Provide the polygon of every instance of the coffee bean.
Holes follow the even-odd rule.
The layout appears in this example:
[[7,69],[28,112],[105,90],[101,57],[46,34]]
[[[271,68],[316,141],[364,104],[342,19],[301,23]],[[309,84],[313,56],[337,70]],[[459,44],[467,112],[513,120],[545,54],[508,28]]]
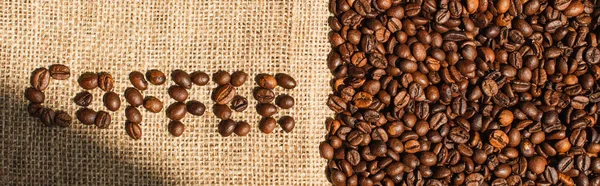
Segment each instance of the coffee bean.
[[232,120],[228,119],[224,119],[226,120],[221,120],[221,121],[218,126],[218,131],[221,136],[226,137],[230,136],[233,132],[234,133],[236,127],[236,123]]
[[210,79],[209,75],[204,72],[200,71],[197,71],[190,74],[191,81],[195,84],[200,86],[204,86],[204,85],[208,84],[208,83]]
[[41,122],[46,126],[49,127],[53,126],[55,123],[54,124],[55,113],[52,109],[46,108],[42,108],[42,110],[39,117]]
[[289,109],[293,107],[295,103],[295,102],[294,98],[288,95],[279,95],[277,98],[276,102],[277,106],[278,106],[283,109]]
[[245,97],[237,95],[232,99],[231,105],[231,109],[232,109],[237,112],[242,112],[247,109],[248,105],[248,101]]
[[129,79],[131,83],[136,89],[141,90],[146,90],[148,87],[148,83],[142,73],[138,71],[134,71],[129,74]]
[[229,119],[231,117],[232,113],[231,109],[226,105],[219,104],[215,104],[214,106],[213,104],[213,112],[217,118],[219,118],[223,120]]
[[176,102],[172,104],[166,109],[166,115],[169,119],[178,121],[185,117],[185,116],[187,112],[186,104],[185,104],[181,102]]
[[56,111],[55,114],[54,118],[53,123],[61,127],[68,127],[71,125],[72,121],[72,117],[67,113],[63,111]]
[[173,99],[179,102],[185,102],[187,99],[189,95],[188,91],[183,87],[176,85],[172,85],[174,86],[169,87],[168,92],[169,96]]
[[256,110],[258,114],[264,117],[269,117],[277,113],[278,111],[277,107],[275,105],[268,103],[261,103],[263,104],[259,104],[256,106]]
[[275,98],[275,94],[272,90],[263,88],[256,88],[253,94],[254,98],[260,103],[268,103],[272,102]]
[[283,73],[279,73],[275,76],[277,83],[277,85],[281,86],[283,88],[287,89],[291,89],[295,88],[297,83],[296,83],[295,79],[290,76],[290,75]]
[[547,159],[541,156],[535,156],[531,158],[530,158],[528,162],[528,169],[535,174],[541,174],[545,169],[547,165]]
[[149,83],[156,85],[161,85],[165,83],[166,81],[166,77],[164,73],[159,70],[155,69],[151,69],[153,70],[148,70],[146,73],[146,78]]
[[236,94],[235,86],[234,88],[231,84],[226,84],[215,88],[217,89],[213,92],[212,99],[218,104],[228,104],[233,98]]
[[87,108],[81,108],[76,112],[76,116],[79,121],[83,124],[85,125],[89,125],[94,124],[95,120],[97,116],[97,112],[91,109]]
[[120,108],[121,102],[119,95],[113,92],[108,92],[104,94],[103,99],[104,106],[109,110],[112,111],[116,111]]
[[83,88],[87,90],[89,90],[94,89],[98,87],[98,78],[99,78],[98,74],[90,72],[86,72],[80,76],[78,80],[78,84]]
[[186,108],[189,113],[196,116],[200,116],[204,115],[206,108],[204,104],[198,101],[193,100],[186,102]]
[[128,106],[125,110],[125,115],[127,119],[127,121],[134,123],[141,123],[142,121],[142,116],[140,111],[136,108],[132,106]]
[[65,80],[69,78],[70,76],[70,71],[69,67],[66,66],[61,64],[54,64],[49,67],[50,78],[51,77],[58,80]]
[[213,76],[213,81],[219,85],[223,85],[228,84],[231,82],[231,74],[230,76],[229,72],[223,71],[217,71]]
[[35,70],[34,70],[31,76],[30,81],[31,86],[36,89],[41,91],[45,90],[48,86],[50,81],[50,72],[45,68],[39,68]]
[[250,132],[251,128],[251,127],[248,123],[244,121],[241,121],[237,123],[235,129],[234,128],[234,133],[239,136],[245,136]]
[[277,123],[275,119],[271,117],[263,117],[259,123],[259,128],[264,134],[268,134],[272,133],[277,125]]
[[104,111],[99,111],[98,113],[97,111],[97,116],[96,116],[94,124],[99,128],[102,129],[108,128],[110,126],[111,122],[111,118],[110,114]]
[[109,74],[105,72],[102,72],[98,74],[98,87],[103,90],[108,92],[112,90],[114,86],[114,81],[113,77]]
[[130,87],[126,89],[124,95],[127,102],[131,105],[135,107],[137,107],[143,104],[143,96],[137,89]]
[[322,158],[327,159],[329,160],[333,158],[334,154],[334,148],[329,144],[325,142],[321,142],[319,146],[319,151]]
[[128,121],[127,120],[125,127],[126,132],[132,139],[137,140],[141,139],[142,135],[142,130],[138,123],[132,123]]
[[278,83],[276,78],[270,75],[265,74],[261,74],[257,76],[257,82],[260,87],[267,89],[271,89],[275,88],[278,84],[276,83]]
[[231,76],[231,84],[236,87],[242,86],[246,81],[248,78],[248,74],[242,71],[235,71]]
[[497,148],[501,149],[505,147],[508,143],[508,137],[503,131],[499,130],[496,130],[492,132],[489,138],[489,141],[491,145]]
[[190,75],[186,72],[182,70],[175,70],[171,73],[171,77],[174,83],[186,89],[190,89],[192,85],[192,80]]
[[163,103],[158,98],[151,96],[149,96],[144,99],[143,107],[147,110],[153,113],[159,113],[163,108]]
[[30,87],[25,90],[25,98],[31,102],[34,103],[43,103],[45,99],[45,94],[41,91],[37,89]]
[[288,133],[292,131],[295,126],[295,121],[293,117],[287,116],[283,116],[279,119],[279,123],[283,131],[288,132]]
[[38,117],[40,116],[42,111],[43,111],[43,106],[41,104],[37,103],[29,103],[28,107],[27,109],[30,116],[34,117]]
[[170,121],[168,125],[168,130],[170,134],[176,137],[178,137],[182,135],[186,128],[184,124],[183,124],[179,121]]

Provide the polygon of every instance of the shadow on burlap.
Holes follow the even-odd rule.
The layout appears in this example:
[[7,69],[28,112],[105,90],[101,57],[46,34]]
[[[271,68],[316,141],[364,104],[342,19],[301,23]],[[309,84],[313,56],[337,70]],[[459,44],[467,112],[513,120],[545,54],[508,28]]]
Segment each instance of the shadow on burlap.
[[[327,185],[324,173],[325,161],[319,157],[318,145],[324,136],[324,119],[331,114],[325,104],[330,89],[328,85],[330,75],[325,64],[329,46],[327,39],[327,0],[253,1],[164,1],[116,2],[105,0],[91,3],[87,1],[58,1],[54,2],[30,1],[0,2],[0,182],[12,185],[33,183],[45,185],[124,184],[263,185]],[[163,113],[153,114],[143,110],[143,138],[137,141],[129,139],[124,130],[124,99],[120,111],[111,112],[113,123],[108,129],[98,129],[75,121],[69,129],[43,127],[37,119],[28,116],[23,91],[29,86],[29,75],[34,68],[45,67],[55,63],[63,63],[71,68],[72,77],[65,81],[52,81],[46,93],[46,105],[56,110],[65,110],[73,116],[78,108],[72,101],[73,96],[83,90],[77,86],[76,77],[85,72],[110,72],[116,80],[114,91],[121,94],[130,84],[127,78],[129,72],[159,69],[169,74],[173,69],[182,69],[189,72],[200,70],[211,73],[221,70],[244,70],[252,77],[260,73],[286,72],[294,76],[300,85],[293,90],[274,89],[277,94],[289,94],[296,98],[296,106],[289,110],[281,110],[275,117],[290,115],[296,117],[297,125],[292,133],[285,133],[278,127],[273,134],[264,135],[257,129],[260,118],[256,113],[251,91],[257,84],[251,80],[238,89],[239,94],[248,97],[251,105],[245,112],[233,114],[234,120],[247,120],[253,127],[249,136],[222,138],[217,132],[218,119],[209,110],[202,118],[189,115],[181,121],[188,126],[183,136],[174,138],[167,131],[168,120]],[[209,107],[214,104],[209,95],[215,84],[211,82],[208,86],[195,86],[190,92],[190,98],[203,102]],[[153,86],[143,92],[144,96],[156,96],[167,106],[174,102],[167,94],[168,83],[161,86]],[[103,92],[98,89],[92,91],[95,97],[91,109],[106,110],[101,102]]]

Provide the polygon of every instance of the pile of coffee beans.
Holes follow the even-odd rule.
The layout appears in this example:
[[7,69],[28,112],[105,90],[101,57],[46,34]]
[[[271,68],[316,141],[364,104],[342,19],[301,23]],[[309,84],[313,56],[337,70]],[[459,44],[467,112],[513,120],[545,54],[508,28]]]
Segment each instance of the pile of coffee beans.
[[46,68],[39,68],[34,70],[30,78],[30,82],[31,86],[25,90],[25,98],[30,102],[27,108],[30,116],[38,118],[44,125],[50,127],[52,126],[69,127],[73,121],[71,115],[64,111],[55,111],[52,109],[42,105],[46,101],[45,94],[43,91],[47,89],[50,83],[51,79],[60,80],[67,80],[70,76],[70,70],[67,66],[56,64]]
[[327,139],[319,145],[320,155],[328,161],[326,172],[328,180],[336,185],[600,185],[600,135],[596,123],[598,119],[600,96],[598,81],[600,77],[600,50],[598,46],[600,29],[600,1],[580,0],[439,0],[330,0],[329,9],[334,15],[329,18],[329,40],[333,49],[328,57],[328,66],[335,78],[331,82],[334,91],[326,103],[337,115],[326,120]]
[[[236,93],[236,88],[241,86],[248,80],[248,74],[242,71],[237,71],[231,74],[225,71],[218,71],[213,76],[213,80],[218,86],[213,91],[212,98],[216,103],[213,107],[213,112],[216,117],[222,120],[219,124],[218,131],[224,137],[229,136],[234,133],[239,136],[246,136],[251,130],[250,124],[244,121],[235,122],[231,119],[234,112],[244,112],[248,106],[247,98]],[[158,86],[164,85],[167,80],[166,74],[157,69],[150,69],[145,74],[136,70],[129,74],[129,80],[133,87],[125,88],[123,96],[128,104],[124,111],[126,119],[125,126],[126,133],[133,139],[141,139],[143,116],[139,109],[141,106],[151,113],[160,113],[163,109],[163,102],[155,96],[145,96],[141,93],[147,90],[150,84]],[[121,105],[121,100],[119,95],[112,91],[115,86],[115,81],[111,75],[104,72],[99,73],[87,72],[81,75],[76,82],[85,90],[77,93],[73,99],[74,103],[81,107],[76,113],[76,117],[82,124],[89,125],[95,124],[99,128],[108,128],[111,123],[111,115],[105,111],[96,111],[88,107],[93,103],[94,97],[89,91],[99,88],[105,92],[102,100],[106,109],[113,112],[119,110]],[[211,79],[207,73],[201,71],[197,71],[190,74],[182,70],[175,70],[170,73],[173,84],[167,90],[169,97],[176,101],[165,109],[166,117],[171,120],[167,127],[170,134],[177,137],[182,135],[186,127],[181,121],[188,113],[195,116],[203,116],[206,110],[205,104],[196,100],[188,100],[190,95],[188,91],[194,85],[203,86],[208,84]],[[31,116],[38,117],[47,126],[57,125],[65,127],[71,126],[72,118],[68,113],[61,111],[54,111],[41,105],[45,99],[43,91],[47,88],[51,78],[59,80],[69,79],[71,70],[66,66],[57,64],[49,67],[36,69],[33,73],[31,79],[32,87],[25,90],[25,96],[31,103],[28,107],[28,111]],[[277,107],[270,103],[276,98],[272,89],[278,85],[287,89],[293,89],[296,85],[296,81],[290,76],[286,74],[277,74],[275,77],[271,76],[267,85],[260,85],[268,87],[266,92],[255,94],[255,98],[263,100],[271,106],[265,110],[259,111],[261,115],[269,112],[268,122],[271,127],[269,134],[273,131],[277,122],[271,116],[277,112]],[[279,108],[288,109],[294,106],[294,98],[288,95],[279,95],[276,102]],[[296,124],[291,116],[282,116],[279,121],[282,128],[285,132],[290,132]]]
[[[288,95],[283,94],[276,97],[273,91],[277,86],[279,86],[285,89],[292,89],[296,87],[296,80],[287,74],[279,73],[274,76],[267,74],[259,74],[256,79],[256,83],[260,86],[255,88],[253,95],[258,102],[256,109],[257,113],[263,117],[259,124],[260,131],[266,134],[272,133],[276,127],[278,122],[272,117],[272,116],[278,112],[278,108],[287,109],[294,107],[295,102],[294,98]],[[287,116],[282,116],[279,120],[279,124],[284,132],[291,132],[295,126],[295,121],[293,117]],[[275,100],[276,105],[271,103]]]
[[109,73],[103,72],[100,73],[86,72],[79,77],[77,81],[80,87],[86,90],[76,94],[73,100],[75,104],[81,107],[76,113],[76,117],[84,125],[94,125],[101,129],[104,129],[109,127],[112,121],[111,116],[107,111],[96,111],[87,107],[93,102],[93,93],[87,92],[99,88],[105,92],[103,99],[104,106],[110,111],[115,111],[119,109],[121,104],[119,96],[114,92],[112,90],[114,86],[114,79]]

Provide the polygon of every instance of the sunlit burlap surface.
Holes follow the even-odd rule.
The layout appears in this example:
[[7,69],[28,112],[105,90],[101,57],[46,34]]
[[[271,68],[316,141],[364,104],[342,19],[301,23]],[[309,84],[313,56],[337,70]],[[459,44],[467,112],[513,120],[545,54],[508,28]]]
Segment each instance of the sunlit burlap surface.
[[[329,90],[328,83],[330,75],[325,64],[327,54],[330,49],[327,39],[327,0],[261,0],[257,1],[227,0],[186,1],[182,0],[130,1],[101,0],[97,1],[7,1],[0,1],[0,179],[1,184],[80,185],[116,184],[165,185],[177,184],[192,185],[323,185],[327,183],[324,173],[325,162],[319,156],[318,145],[324,136],[324,119],[331,114],[325,103]],[[81,90],[75,81],[82,72],[110,72],[116,80],[114,91],[121,95],[130,84],[127,78],[130,71],[163,70],[168,76],[173,69],[182,69],[189,72],[201,70],[211,74],[219,70],[244,70],[253,78],[256,74],[286,72],[295,77],[299,85],[293,90],[274,89],[277,94],[289,94],[296,98],[296,106],[289,110],[282,110],[274,118],[289,114],[296,118],[297,124],[292,133],[284,133],[279,126],[273,134],[265,135],[258,130],[259,117],[254,109],[255,103],[251,91],[257,84],[251,80],[238,89],[239,94],[249,98],[251,107],[243,113],[234,113],[234,120],[247,120],[253,127],[249,136],[221,138],[217,132],[218,119],[209,111],[202,117],[187,115],[182,121],[188,128],[181,138],[172,137],[167,131],[168,120],[163,113],[153,114],[143,110],[143,138],[137,141],[130,139],[124,131],[124,99],[120,110],[112,113],[113,121],[109,129],[98,129],[94,126],[86,126],[75,120],[70,128],[46,128],[36,119],[28,116],[23,92],[29,85],[31,70],[60,62],[71,68],[72,77],[65,81],[52,80],[46,94],[46,105],[56,110],[65,110],[73,116],[78,108],[71,100]],[[212,81],[208,86],[194,86],[190,91],[190,98],[204,102],[209,108],[214,104],[209,95],[215,85]],[[173,82],[160,86],[152,86],[142,95],[159,97],[165,104],[165,108],[174,101],[167,96],[167,89]],[[95,97],[91,109],[106,110],[101,103],[103,91],[97,89],[92,91]]]

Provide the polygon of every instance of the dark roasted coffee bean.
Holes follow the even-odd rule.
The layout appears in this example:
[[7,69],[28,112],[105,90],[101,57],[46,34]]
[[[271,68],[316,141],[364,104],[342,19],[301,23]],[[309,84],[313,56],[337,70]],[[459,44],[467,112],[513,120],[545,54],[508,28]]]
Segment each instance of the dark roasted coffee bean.
[[277,85],[281,86],[283,88],[288,89],[292,89],[296,87],[296,80],[289,75],[284,73],[279,73],[275,76],[277,83]]
[[242,112],[247,109],[248,105],[248,101],[245,97],[237,95],[232,99],[231,105],[231,109],[232,109],[237,112]]
[[132,139],[137,140],[141,139],[142,135],[142,130],[138,123],[132,123],[127,121],[125,127],[126,132]]
[[231,117],[232,113],[231,109],[226,105],[219,104],[215,104],[214,106],[213,104],[213,112],[216,117],[221,119],[224,120],[228,119]]
[[261,103],[256,106],[256,110],[258,114],[264,117],[269,117],[277,113],[278,111],[277,107],[275,105],[268,103]]
[[206,108],[204,104],[198,101],[193,100],[186,102],[186,108],[189,113],[196,116],[200,116],[204,115]]
[[45,68],[39,68],[35,70],[34,70],[31,76],[30,81],[31,86],[36,89],[41,91],[45,90],[48,86],[50,81],[50,72]]
[[210,79],[209,75],[204,72],[200,71],[198,71],[191,73],[190,76],[192,82],[197,85],[202,86],[207,85],[210,80]]
[[69,78],[70,76],[70,70],[67,66],[59,64],[54,64],[49,67],[50,78],[51,77],[58,80],[65,80]]
[[119,95],[113,92],[108,92],[104,94],[103,99],[104,106],[109,110],[112,111],[116,111],[120,108],[121,104],[121,101]]
[[110,114],[104,111],[100,111],[96,113],[98,114],[97,115],[95,119],[94,123],[98,128],[103,129],[107,128],[110,126],[111,122],[111,118]]
[[259,123],[259,128],[264,134],[268,134],[272,133],[277,125],[277,123],[275,119],[271,117],[263,117]]
[[272,102],[275,98],[275,94],[272,90],[263,88],[257,88],[256,90],[255,88],[253,95],[256,100],[260,103],[268,103]]
[[45,99],[45,94],[41,91],[37,89],[30,87],[25,90],[25,98],[31,102],[34,103],[43,103]]
[[136,108],[132,106],[128,106],[125,110],[125,115],[127,119],[127,121],[134,123],[141,123],[142,121],[142,116],[140,111]]
[[229,84],[231,80],[231,74],[230,76],[229,72],[223,71],[217,71],[213,76],[213,81],[219,85],[222,85]]
[[292,108],[295,104],[295,102],[294,98],[288,95],[279,95],[276,100],[276,105],[283,109],[288,109]]
[[176,102],[172,104],[166,109],[166,115],[169,119],[174,120],[180,120],[185,117],[185,116],[187,112],[186,104],[185,104],[181,102]]
[[282,116],[279,120],[279,124],[280,126],[283,130],[284,131],[289,133],[290,132],[294,129],[295,125],[295,121],[293,117],[287,116]]
[[98,74],[98,87],[103,90],[108,92],[112,90],[114,86],[114,81],[113,77],[109,74],[105,72],[102,72]]
[[40,114],[39,118],[42,123],[43,124],[48,127],[50,127],[54,125],[55,112],[51,109],[47,108],[42,108],[41,114]]
[[56,111],[55,114],[53,122],[54,124],[59,126],[62,127],[68,127],[71,125],[72,121],[72,117],[67,113],[63,111]]
[[133,86],[139,90],[146,90],[148,87],[148,83],[142,73],[138,71],[134,71],[129,74],[129,78],[130,82]]
[[228,104],[233,98],[236,94],[235,86],[234,88],[231,84],[226,84],[215,88],[217,89],[213,92],[212,99],[218,104]]
[[168,130],[170,134],[176,137],[178,137],[182,135],[186,128],[186,126],[182,123],[179,121],[170,121],[168,125]]
[[186,72],[182,70],[175,70],[171,73],[171,77],[174,83],[182,87],[186,89],[190,89],[192,87],[192,83],[191,76]]
[[251,127],[247,122],[243,121],[237,123],[235,129],[234,128],[234,133],[239,136],[245,136],[251,131]]
[[126,101],[131,105],[135,107],[141,106],[143,104],[143,100],[144,98],[140,92],[136,89],[131,87],[126,89],[124,94],[125,98]]
[[93,95],[90,93],[86,91],[84,91],[79,93],[74,97],[74,101],[76,105],[81,106],[89,106],[91,103],[93,99]]
[[89,90],[94,89],[98,87],[98,81],[99,77],[98,74],[90,72],[88,72],[81,75],[78,80],[78,84],[83,88],[87,90]]
[[235,71],[231,76],[231,83],[232,85],[237,87],[241,86],[245,83],[248,78],[248,74],[242,71]]
[[173,99],[179,102],[185,102],[187,99],[189,95],[188,91],[183,87],[176,85],[172,85],[174,86],[169,87],[168,92],[169,96]]
[[145,109],[153,113],[157,113],[163,110],[163,103],[158,98],[151,96],[149,96],[145,98],[144,101],[143,105]]
[[43,109],[42,105],[38,103],[29,103],[28,107],[27,109],[30,116],[34,117],[38,117],[40,116]]
[[165,74],[161,71],[156,69],[153,69],[146,72],[146,78],[149,83],[156,85],[161,85],[165,83],[166,82],[166,78]]
[[76,114],[77,119],[83,124],[88,125],[94,124],[97,114],[97,112],[91,109],[87,108],[82,108],[78,110]]
[[276,87],[278,85],[277,83],[277,79],[274,77],[270,75],[266,74],[261,74],[257,76],[257,82],[260,87],[268,89],[272,89]]

